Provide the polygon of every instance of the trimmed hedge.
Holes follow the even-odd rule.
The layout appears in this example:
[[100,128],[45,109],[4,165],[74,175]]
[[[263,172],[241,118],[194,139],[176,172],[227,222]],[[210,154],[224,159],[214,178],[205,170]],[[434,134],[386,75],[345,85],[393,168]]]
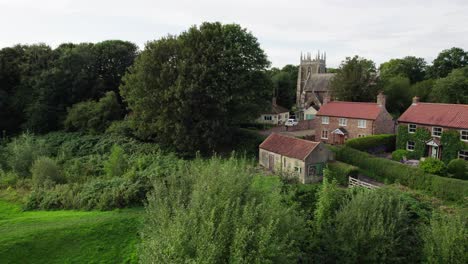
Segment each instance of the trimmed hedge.
[[348,186],[348,176],[357,176],[359,172],[359,168],[356,167],[342,162],[336,161],[337,162],[332,162],[328,163],[328,168],[330,172],[328,176],[329,178],[334,179],[341,185],[344,186]]
[[443,177],[427,174],[416,168],[412,167],[390,160],[381,158],[377,158],[366,153],[347,147],[330,147],[336,154],[336,159],[340,161],[345,162],[372,173],[368,176],[387,183],[399,183],[413,189],[425,191],[434,196],[444,200],[454,201],[461,203],[466,202],[468,191],[468,181]]
[[366,136],[359,138],[354,138],[346,141],[345,145],[348,147],[367,152],[371,153],[375,153],[390,152],[395,150],[396,139],[396,135],[392,134],[383,134],[379,135]]

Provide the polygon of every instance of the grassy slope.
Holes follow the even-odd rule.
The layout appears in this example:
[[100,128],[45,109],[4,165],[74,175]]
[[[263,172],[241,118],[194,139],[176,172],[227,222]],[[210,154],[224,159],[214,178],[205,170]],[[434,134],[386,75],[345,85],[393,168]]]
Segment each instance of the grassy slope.
[[143,213],[143,209],[129,209],[104,212],[58,211],[44,211],[22,212],[18,205],[0,200],[0,257],[1,263],[132,263],[137,261],[136,248],[138,241],[138,228]]

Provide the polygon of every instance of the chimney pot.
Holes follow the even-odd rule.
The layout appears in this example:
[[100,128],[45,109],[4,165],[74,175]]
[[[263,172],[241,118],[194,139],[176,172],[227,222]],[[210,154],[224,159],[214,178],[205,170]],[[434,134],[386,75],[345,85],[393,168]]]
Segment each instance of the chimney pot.
[[385,107],[386,105],[386,97],[383,92],[380,92],[377,97],[377,104],[382,107]]
[[415,105],[419,103],[420,98],[418,96],[414,96],[416,97],[413,97],[412,104]]

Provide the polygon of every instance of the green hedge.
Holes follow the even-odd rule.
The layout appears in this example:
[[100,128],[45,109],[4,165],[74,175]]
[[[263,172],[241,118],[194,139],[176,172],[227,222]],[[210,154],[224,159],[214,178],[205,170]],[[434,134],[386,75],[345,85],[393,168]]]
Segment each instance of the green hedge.
[[348,176],[357,176],[359,170],[357,167],[341,162],[337,161],[335,162],[331,162],[328,164],[328,168],[330,172],[331,173],[327,176],[333,179],[337,180],[338,184],[342,185],[343,186],[347,186],[348,184]]
[[374,157],[366,153],[347,147],[334,147],[330,148],[336,153],[336,159],[340,161],[345,162],[358,167],[371,173],[372,174],[368,176],[387,183],[393,183],[397,182],[416,190],[423,190],[434,196],[444,200],[460,202],[466,202],[468,191],[468,181],[437,176],[436,175],[426,174],[417,168],[412,167],[390,160]]
[[396,135],[392,134],[382,134],[380,135],[375,135],[358,138],[348,140],[345,144],[347,146],[355,149],[372,153],[390,152],[395,150],[396,139]]

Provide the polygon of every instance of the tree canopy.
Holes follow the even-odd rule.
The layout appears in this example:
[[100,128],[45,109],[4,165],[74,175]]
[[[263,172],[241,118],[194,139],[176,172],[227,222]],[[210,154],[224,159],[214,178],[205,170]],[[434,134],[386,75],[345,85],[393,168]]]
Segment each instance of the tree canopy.
[[419,58],[412,56],[407,56],[401,59],[393,59],[380,65],[380,76],[383,80],[399,76],[408,78],[412,84],[420,81],[424,80],[426,73],[427,64],[423,58]]
[[431,76],[434,78],[442,78],[447,76],[451,71],[455,69],[464,67],[468,65],[468,53],[461,48],[453,47],[454,48],[444,50],[440,52],[436,59],[434,59],[433,64],[430,69]]
[[438,102],[445,103],[449,103],[468,104],[468,66],[460,69],[454,69],[447,77],[439,79],[435,82],[434,86],[431,97]]
[[124,78],[124,83],[121,87],[121,94],[132,112],[133,126],[140,138],[156,140],[164,146],[191,155],[197,151],[208,152],[231,140],[233,125],[256,118],[262,108],[267,104],[271,97],[271,82],[266,73],[266,68],[269,63],[256,38],[237,24],[203,23],[200,27],[194,26],[179,36],[170,36],[148,43],[128,74]]

